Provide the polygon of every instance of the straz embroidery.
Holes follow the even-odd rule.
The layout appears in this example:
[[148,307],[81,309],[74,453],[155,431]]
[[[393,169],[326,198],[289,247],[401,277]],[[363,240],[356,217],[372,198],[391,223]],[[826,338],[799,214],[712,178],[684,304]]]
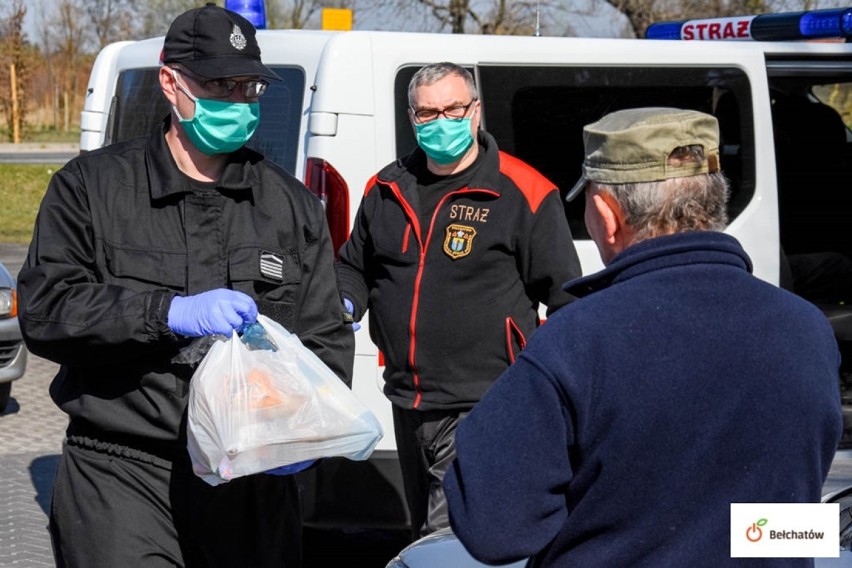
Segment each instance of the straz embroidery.
[[450,209],[450,218],[454,220],[463,221],[474,221],[483,223],[487,223],[487,218],[490,211],[490,208],[477,207],[457,204],[453,204]]
[[239,50],[243,50],[247,45],[247,41],[238,25],[234,25],[229,39],[231,44],[235,49]]
[[472,227],[456,224],[452,224],[446,227],[446,236],[443,249],[446,254],[454,260],[467,256],[471,252],[473,240],[478,232]]

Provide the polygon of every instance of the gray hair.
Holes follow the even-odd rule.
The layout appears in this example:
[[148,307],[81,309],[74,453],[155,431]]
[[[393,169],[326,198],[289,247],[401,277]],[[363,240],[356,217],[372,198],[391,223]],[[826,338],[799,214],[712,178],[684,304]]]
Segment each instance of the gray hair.
[[408,87],[408,106],[413,108],[414,102],[414,92],[418,87],[431,85],[449,75],[456,75],[464,79],[470,95],[474,99],[478,99],[478,93],[473,76],[468,70],[461,66],[450,62],[442,62],[427,65],[418,70],[413,76]]
[[[674,178],[656,182],[645,182],[611,185],[597,184],[598,189],[610,195],[620,206],[625,216],[625,222],[634,232],[634,243],[654,237],[673,233],[704,230],[723,231],[728,221],[726,206],[730,193],[729,182],[721,172]],[[704,161],[704,154],[702,146],[689,146],[676,149],[669,158],[669,163],[675,165],[682,162]]]

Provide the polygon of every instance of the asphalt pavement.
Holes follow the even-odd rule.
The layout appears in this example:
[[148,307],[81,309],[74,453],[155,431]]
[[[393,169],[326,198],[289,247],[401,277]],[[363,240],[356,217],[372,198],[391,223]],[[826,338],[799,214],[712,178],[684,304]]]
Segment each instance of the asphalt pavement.
[[53,163],[62,164],[79,154],[79,144],[75,143],[22,143],[18,144],[6,143],[0,143],[0,163]]
[[[47,528],[47,515],[50,499],[50,489],[61,449],[67,420],[64,414],[53,404],[48,395],[48,385],[58,368],[56,364],[29,354],[26,374],[12,384],[12,398],[6,410],[0,414],[0,476],[5,491],[0,491],[0,567],[12,566],[29,568],[54,566]],[[26,245],[0,243],[0,261],[16,277],[25,257]]]

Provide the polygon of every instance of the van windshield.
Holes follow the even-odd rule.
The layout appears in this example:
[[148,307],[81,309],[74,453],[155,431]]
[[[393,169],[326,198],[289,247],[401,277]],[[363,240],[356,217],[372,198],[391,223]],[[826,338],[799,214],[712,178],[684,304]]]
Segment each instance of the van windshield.
[[[296,67],[272,66],[271,68],[284,80],[271,82],[267,91],[259,100],[261,118],[258,130],[246,146],[261,153],[295,176],[305,81],[305,71]],[[158,78],[159,67],[127,69],[119,74],[115,96],[112,102],[106,136],[105,145],[149,134],[169,113],[169,106],[161,93]]]

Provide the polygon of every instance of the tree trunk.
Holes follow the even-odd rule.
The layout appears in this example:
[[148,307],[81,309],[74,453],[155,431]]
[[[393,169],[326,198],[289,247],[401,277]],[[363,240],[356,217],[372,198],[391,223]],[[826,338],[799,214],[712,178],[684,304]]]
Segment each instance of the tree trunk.
[[18,106],[18,94],[16,74],[16,67],[14,61],[10,65],[10,79],[12,103],[12,119],[13,143],[18,144],[20,143],[21,118]]

